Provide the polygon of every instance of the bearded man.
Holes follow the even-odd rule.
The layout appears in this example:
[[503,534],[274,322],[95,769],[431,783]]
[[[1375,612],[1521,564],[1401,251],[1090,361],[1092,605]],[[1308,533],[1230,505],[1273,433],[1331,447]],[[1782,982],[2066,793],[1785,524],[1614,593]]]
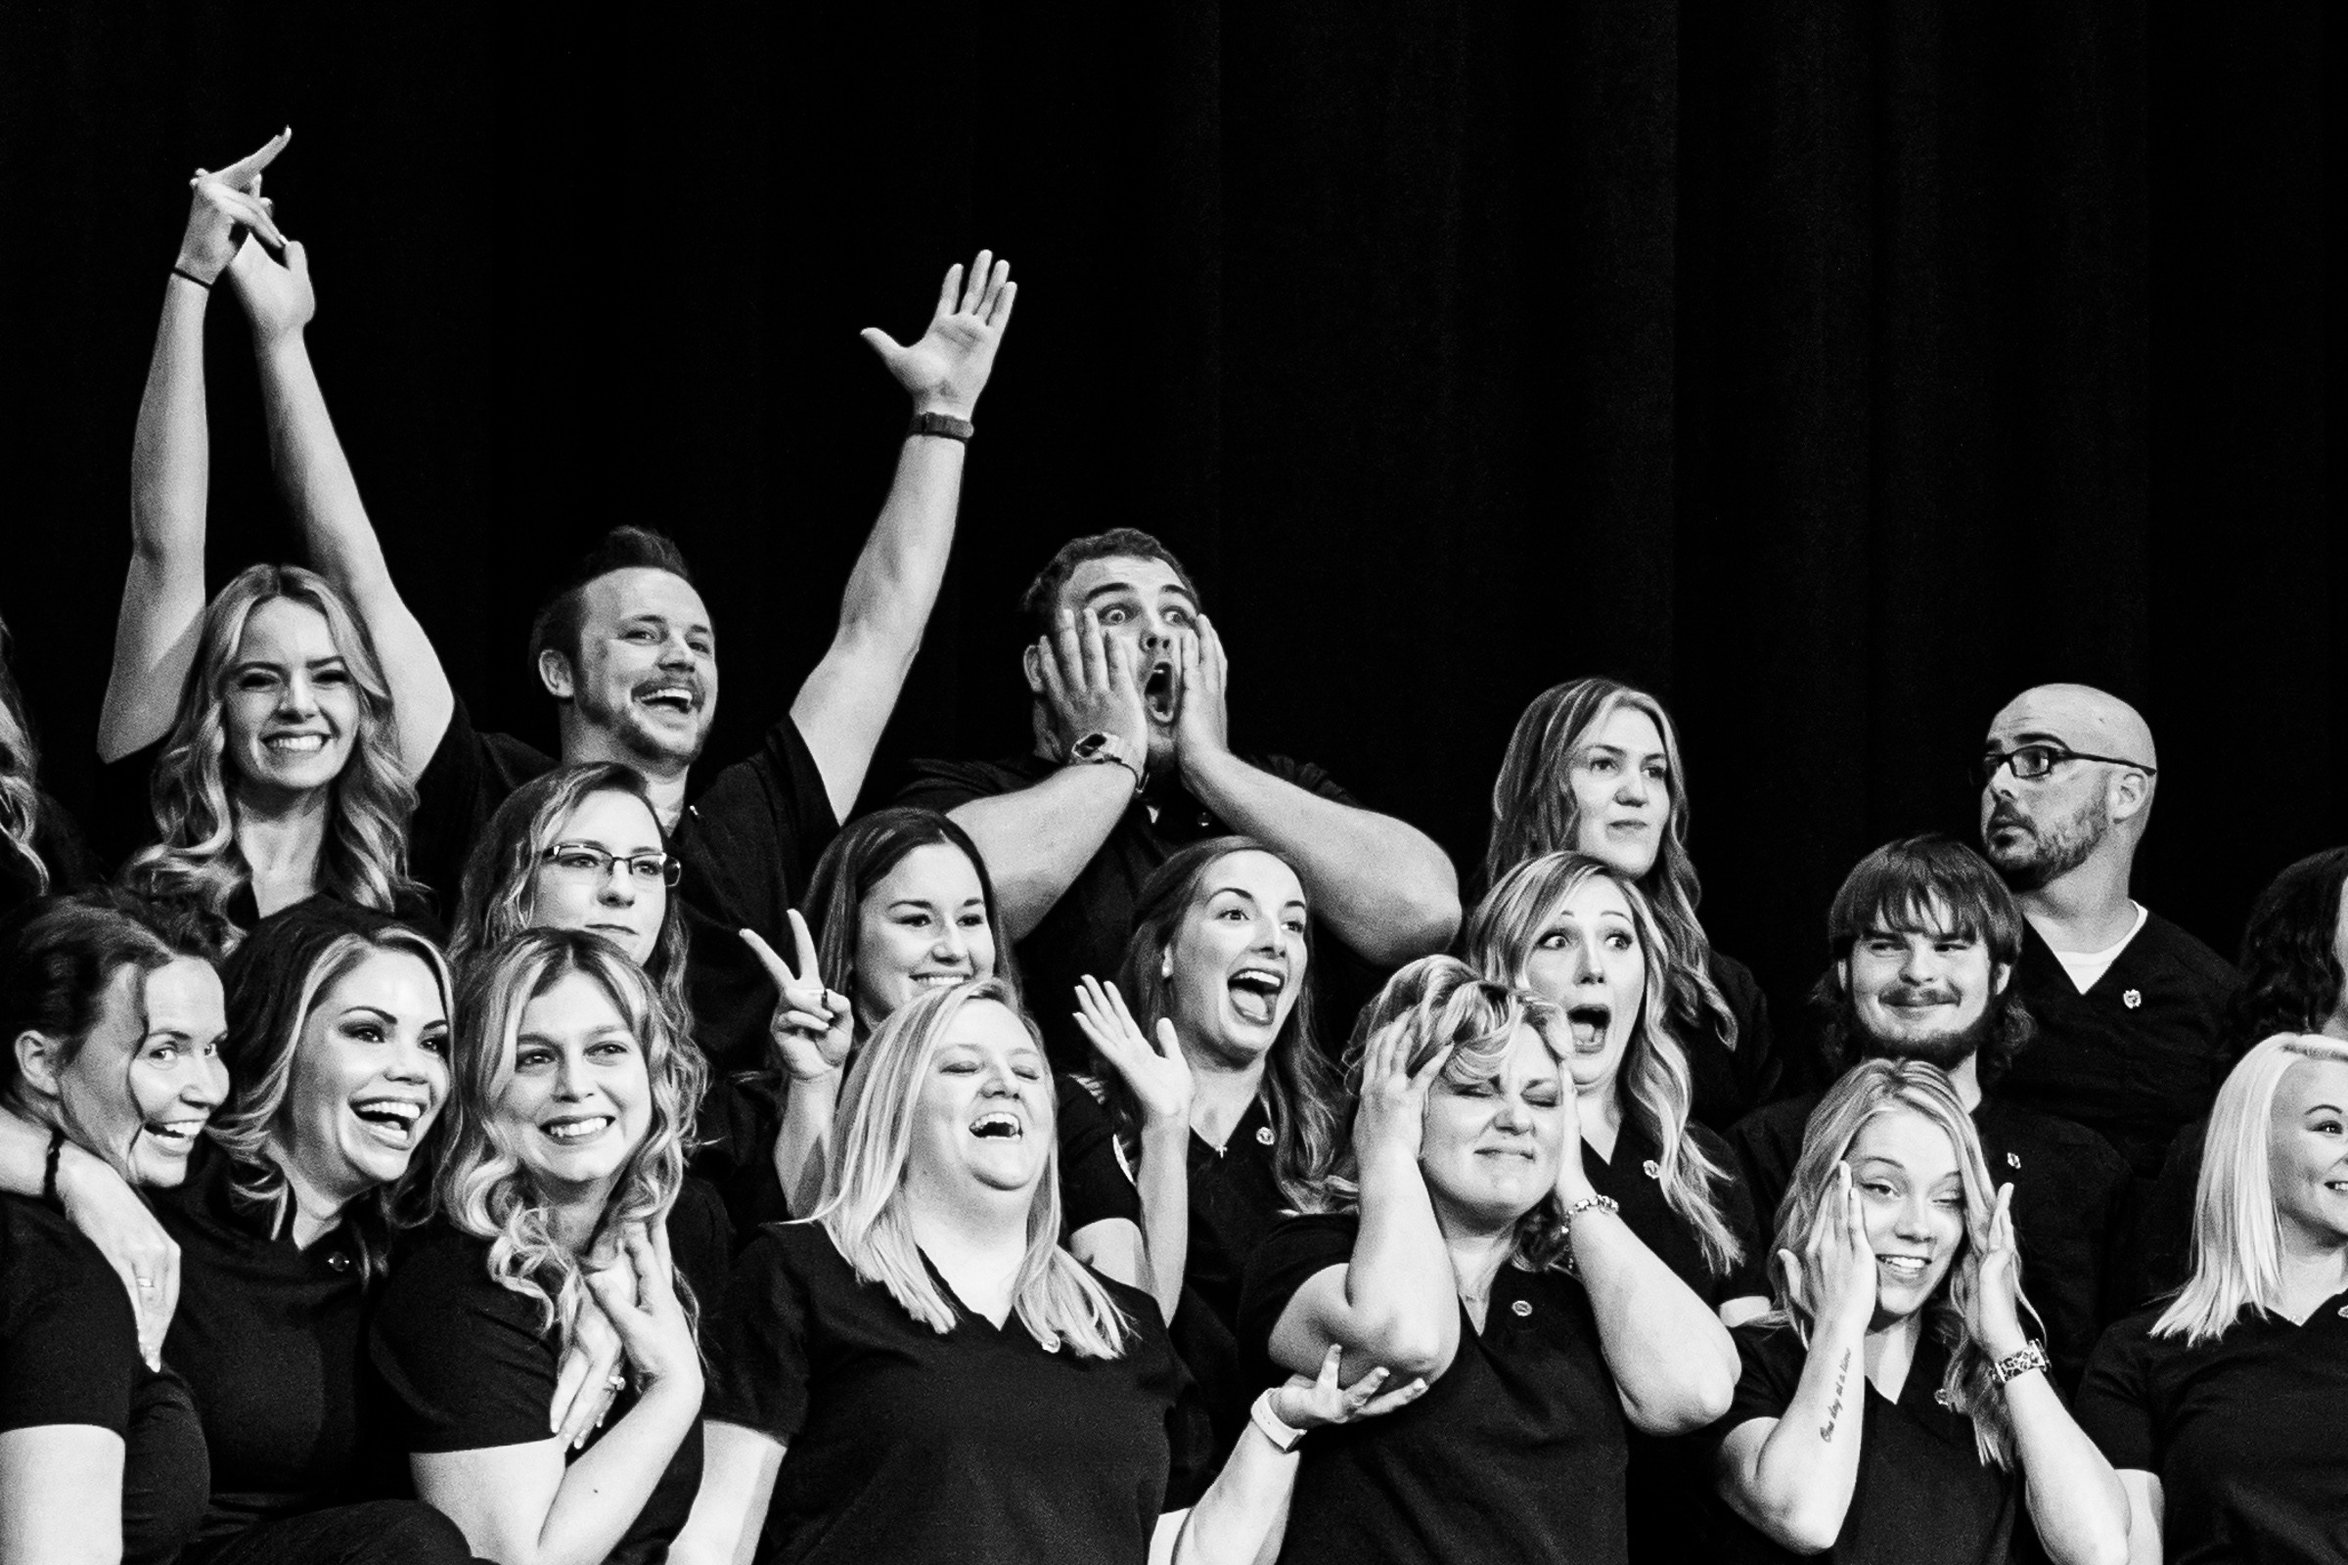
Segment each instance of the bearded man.
[[[2028,928],[2014,898],[1980,855],[1946,836],[1930,835],[1894,841],[1863,858],[1839,889],[1829,913],[1830,966],[1811,997],[1822,1013],[1822,1048],[1837,1073],[1867,1056],[1919,1060],[1941,1068],[1974,1121],[1994,1181],[2012,1187],[2012,1214],[2022,1256],[2024,1292],[2040,1315],[2058,1379],[2074,1386],[2102,1327],[2129,1307],[2126,1249],[2133,1234],[2128,1166],[2103,1138],[2076,1123],[2017,1105],[2004,1096],[2001,1083],[2032,1046],[2037,1025],[2014,980]],[[1764,1106],[1736,1124],[1728,1136],[1765,1227],[1772,1230],[1811,1113],[1823,1092]],[[1896,1199],[1901,1194],[1860,1187],[1861,1200]],[[1967,1212],[1968,1226],[1985,1232],[1988,1214]]]
[[2007,1100],[2077,1121],[2099,1132],[2122,1153],[2141,1180],[2154,1178],[2178,1129],[2206,1112],[2225,1073],[2225,1020],[2240,977],[2214,950],[2130,897],[2132,862],[2151,813],[2158,773],[2152,733],[2134,708],[2108,693],[2078,684],[2037,686],[2015,698],[1992,721],[1978,769],[1982,847],[2018,900],[2026,925],[2012,985],[2037,1021],[2039,1041],[2000,1084]]

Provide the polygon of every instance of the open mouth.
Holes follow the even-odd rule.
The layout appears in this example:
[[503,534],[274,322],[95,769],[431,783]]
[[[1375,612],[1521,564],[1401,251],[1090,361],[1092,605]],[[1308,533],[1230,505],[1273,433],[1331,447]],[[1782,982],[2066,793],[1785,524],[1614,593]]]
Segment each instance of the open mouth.
[[1611,1008],[1605,1004],[1590,1002],[1576,1005],[1567,1009],[1566,1018],[1576,1051],[1593,1052],[1603,1049],[1609,1034],[1611,1022]]
[[1161,661],[1152,665],[1144,681],[1142,692],[1145,704],[1153,720],[1160,724],[1170,724],[1176,716],[1175,669],[1170,662]]
[[352,1112],[377,1137],[390,1145],[404,1149],[412,1144],[417,1128],[424,1116],[424,1106],[412,1100],[396,1098],[376,1098],[353,1103]]
[[264,740],[264,748],[274,754],[287,757],[299,757],[317,754],[323,750],[327,742],[327,736],[316,733],[287,733],[270,736]]
[[1881,1268],[1894,1279],[1903,1282],[1913,1282],[1921,1280],[1928,1267],[1928,1261],[1925,1257],[1879,1254],[1877,1258]]
[[688,684],[669,682],[639,688],[634,698],[641,704],[671,715],[688,716],[698,707],[699,699],[696,690]]
[[181,1156],[191,1154],[198,1138],[208,1120],[208,1116],[203,1118],[192,1118],[167,1121],[148,1121],[143,1127],[151,1144],[165,1153]]
[[971,1122],[970,1131],[974,1136],[984,1139],[1023,1139],[1024,1127],[1018,1116],[1005,1111],[991,1111],[979,1116]]
[[1278,1001],[1285,988],[1285,977],[1277,972],[1263,967],[1247,967],[1232,974],[1227,984],[1233,1011],[1245,1021],[1258,1025],[1269,1025],[1277,1013]]
[[564,1144],[575,1144],[594,1139],[617,1122],[610,1115],[594,1115],[550,1121],[541,1125],[541,1131],[551,1139]]

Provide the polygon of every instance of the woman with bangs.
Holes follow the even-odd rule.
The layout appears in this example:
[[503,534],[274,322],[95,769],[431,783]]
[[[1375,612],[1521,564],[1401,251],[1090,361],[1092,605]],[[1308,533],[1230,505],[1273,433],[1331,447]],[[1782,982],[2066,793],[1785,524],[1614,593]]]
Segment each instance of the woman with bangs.
[[2252,1560],[2265,1565],[2314,1565],[2348,1558],[2348,1247],[2348,1041],[2314,1032],[2269,1037],[2248,1051],[2225,1080],[2211,1113],[2196,1194],[2191,1277],[2170,1302],[2111,1326],[2094,1353],[2078,1396],[2079,1419],[2117,1470],[2133,1517],[2131,1565]]
[[1242,1360],[1236,1334],[1246,1259],[1287,1213],[1311,1201],[1314,1172],[1327,1164],[1340,1136],[1342,1084],[1314,1034],[1309,903],[1301,879],[1287,861],[1252,838],[1229,836],[1193,843],[1173,854],[1142,886],[1117,984],[1088,983],[1073,996],[1076,1019],[1107,1068],[1062,1087],[1060,1106],[1060,1179],[1072,1252],[1107,1275],[1151,1291],[1170,1326],[1176,1351],[1198,1389],[1207,1428],[1187,1431],[1182,1465],[1207,1476],[1245,1432],[1255,1385]]
[[[398,1255],[371,1330],[371,1358],[383,1384],[392,1444],[405,1453],[417,1494],[457,1522],[475,1554],[509,1565],[564,1561],[657,1562],[686,1517],[700,1476],[701,1365],[698,1338],[723,1287],[731,1234],[715,1192],[685,1175],[686,1143],[706,1068],[641,968],[607,937],[581,930],[534,929],[472,957],[458,993],[458,1052],[448,1148],[434,1179],[438,1216]],[[563,1438],[548,1411],[590,1299],[624,1344],[626,1363],[608,1421],[577,1443]]]
[[[317,894],[408,916],[426,911],[422,889],[406,875],[404,832],[415,801],[411,782],[429,756],[393,722],[395,694],[418,735],[438,732],[427,711],[451,698],[439,675],[396,693],[375,650],[379,636],[401,645],[423,634],[396,593],[355,608],[320,576],[295,566],[254,565],[205,604],[203,586],[208,464],[203,361],[204,310],[221,276],[232,278],[251,315],[272,442],[297,515],[356,497],[301,338],[310,307],[306,262],[279,234],[260,179],[290,133],[216,174],[198,171],[187,229],[166,287],[164,311],[134,438],[132,497],[134,547],[98,735],[108,819],[124,850],[148,841],[123,872],[137,890],[195,908],[230,943],[265,915]],[[263,243],[287,253],[290,267],[268,260]]]
[[45,1168],[41,1137],[24,1146],[16,1119],[0,1115],[0,1190],[39,1195],[50,1178],[69,1219],[133,1281],[141,1335],[187,1383],[202,1425],[210,1466],[210,1503],[182,1559],[192,1565],[266,1565],[332,1559],[352,1565],[429,1565],[468,1558],[461,1535],[386,1470],[361,1390],[365,1315],[378,1288],[392,1231],[408,1206],[410,1165],[428,1145],[447,1086],[447,969],[431,941],[384,916],[328,899],[311,899],[261,921],[225,966],[227,1102],[213,1114],[181,1186],[157,1193],[152,1211],[106,1162],[71,1152]]
[[1183,1381],[1149,1296],[1090,1271],[1061,1245],[1052,1078],[1038,1034],[998,980],[929,992],[893,1012],[859,1051],[847,1077],[816,1216],[763,1229],[737,1263],[709,1409],[707,1470],[691,1523],[670,1556],[683,1562],[890,1561],[1254,1561],[1283,1508],[1302,1431],[1399,1406],[1410,1389],[1377,1395],[1386,1375],[1374,1371],[1341,1392],[1334,1357],[1259,1399],[1254,1429],[1193,1507],[1161,1516],[1170,1453],[1165,1422]]
[[1377,1425],[1331,1433],[1308,1452],[1297,1480],[1282,1562],[1624,1561],[1626,1425],[1657,1436],[1689,1432],[1725,1410],[1735,1378],[1735,1349],[1716,1315],[1640,1241],[1583,1173],[1577,1098],[1561,1062],[1573,1048],[1564,1016],[1547,999],[1487,980],[1451,957],[1429,957],[1401,969],[1363,1015],[1347,1057],[1357,1105],[1350,1142],[1318,1182],[1313,1212],[1279,1225],[1251,1258],[1241,1312],[1241,1341],[1264,1373],[1299,1370],[1334,1351],[1352,1373],[1374,1364],[1429,1386],[1423,1397]]
[[2008,1185],[1995,1191],[1970,1119],[1943,1072],[1925,1062],[1872,1059],[1850,1068],[1815,1110],[1777,1226],[1777,1311],[1736,1331],[1744,1366],[1732,1407],[1712,1430],[1718,1491],[1743,1524],[1731,1523],[1719,1557],[1766,1562],[1805,1556],[1896,1565],[1995,1565],[2023,1557],[2018,1513],[2025,1503],[2039,1543],[2055,1565],[2117,1565],[2128,1558],[2129,1519],[2119,1482],[2054,1390],[2045,1348],[2025,1335]]
[[1686,1052],[1691,1077],[1690,1116],[1718,1133],[1776,1094],[1781,1075],[1764,994],[1746,966],[1713,948],[1696,914],[1702,888],[1687,848],[1689,811],[1677,730],[1657,698],[1610,679],[1591,677],[1554,686],[1530,702],[1512,734],[1492,795],[1492,825],[1483,867],[1484,885],[1495,886],[1520,862],[1553,852],[1577,851],[1603,860],[1645,896],[1670,952],[1663,1018]]
[[[1671,957],[1642,894],[1609,865],[1581,853],[1553,853],[1522,863],[1504,875],[1471,914],[1462,935],[1465,960],[1488,979],[1538,993],[1563,1011],[1573,1045],[1565,1064],[1577,1102],[1583,1168],[1593,1190],[1619,1203],[1621,1218],[1647,1247],[1731,1327],[1769,1310],[1758,1221],[1727,1142],[1687,1116],[1691,1085],[1685,1058],[1658,1005]],[[1686,1442],[1658,1440],[1632,1432],[1627,1503],[1631,1559],[1664,1565],[1701,1555],[1703,1506],[1689,1504],[1691,1486],[1701,1492]]]

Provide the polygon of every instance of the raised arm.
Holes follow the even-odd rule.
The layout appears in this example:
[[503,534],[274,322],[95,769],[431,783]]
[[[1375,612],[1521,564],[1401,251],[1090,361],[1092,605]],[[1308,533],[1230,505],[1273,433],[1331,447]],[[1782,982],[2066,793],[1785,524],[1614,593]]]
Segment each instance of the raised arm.
[[1460,1309],[1454,1268],[1418,1164],[1428,1090],[1452,1051],[1448,1046],[1435,1052],[1415,1075],[1407,1070],[1407,1039],[1401,1027],[1388,1027],[1371,1040],[1365,1057],[1362,1090],[1353,1132],[1360,1193],[1360,1230],[1347,1266],[1329,1267],[1307,1280],[1286,1305],[1270,1337],[1271,1358],[1292,1373],[1313,1373],[1331,1346],[1344,1347],[1347,1375],[1357,1378],[1373,1366],[1386,1366],[1396,1378],[1432,1381],[1447,1371],[1458,1350]]
[[815,942],[800,912],[787,909],[799,965],[796,973],[754,930],[738,931],[778,988],[779,998],[769,1023],[773,1052],[788,1082],[773,1157],[778,1182],[792,1217],[810,1216],[820,1196],[838,1090],[852,1044],[852,1010],[847,998],[823,985]]
[[1425,834],[1397,819],[1324,799],[1238,760],[1228,748],[1226,656],[1213,624],[1201,614],[1196,634],[1182,637],[1177,751],[1185,783],[1196,797],[1235,831],[1264,841],[1295,867],[1317,913],[1354,950],[1374,964],[1395,965],[1444,949],[1461,920],[1457,875],[1447,855]]
[[243,247],[228,272],[250,320],[274,471],[313,566],[346,595],[361,618],[384,665],[396,712],[402,761],[411,779],[421,773],[437,747],[453,711],[453,696],[436,652],[393,580],[332,422],[306,348],[305,328],[315,313],[315,300],[305,248],[290,242],[282,265],[254,244]]
[[[1132,803],[1142,778],[1126,765],[1106,762],[1064,765],[1056,774],[1017,792],[969,801],[949,811],[979,847],[995,886],[1002,920],[1014,941],[1031,932],[1093,859]],[[1034,696],[1042,703],[1053,754],[1065,761],[1074,742],[1096,732],[1113,735],[1137,769],[1148,752],[1148,716],[1125,643],[1103,633],[1096,613],[1088,608],[1080,618],[1063,610],[1053,633],[1027,650],[1026,663]]]
[[1798,1553],[1819,1553],[1831,1547],[1842,1528],[1856,1487],[1863,1402],[1866,1394],[1865,1340],[1876,1302],[1875,1263],[1846,1165],[1824,1221],[1818,1224],[1809,1242],[1806,1268],[1787,1251],[1777,1252],[1791,1289],[1815,1303],[1809,1346],[1797,1390],[1780,1417],[1751,1419],[1732,1430],[1718,1453],[1720,1492],[1734,1510],[1775,1542]]
[[[846,819],[863,784],[865,773],[921,641],[950,553],[966,447],[962,439],[915,433],[903,443],[894,482],[845,592],[838,629],[829,651],[801,687],[790,712],[818,764],[836,815]],[[913,400],[913,413],[971,420],[1016,300],[1008,266],[981,251],[965,280],[960,265],[948,269],[929,330],[909,349],[875,328],[863,334]]]
[[133,544],[98,734],[100,759],[114,761],[156,741],[169,729],[192,657],[205,603],[203,563],[208,482],[208,437],[203,370],[203,320],[212,287],[236,253],[235,231],[240,223],[281,244],[273,222],[259,195],[261,172],[283,148],[291,132],[282,132],[260,149],[217,173],[197,172],[187,228],[165,288],[164,306],[133,438],[131,498]]
[[[1146,1288],[1157,1299],[1163,1320],[1171,1323],[1182,1295],[1189,1233],[1188,1162],[1192,1076],[1171,1020],[1160,1019],[1155,1047],[1142,1031],[1113,983],[1105,985],[1087,975],[1076,992],[1076,1023],[1135,1096],[1142,1109],[1141,1149],[1134,1177],[1142,1212],[1140,1268],[1102,1267],[1123,1282]],[[1082,1231],[1070,1238],[1071,1248],[1090,1265],[1108,1258],[1087,1254]],[[1131,1230],[1122,1218],[1115,1225]]]
[[1569,1232],[1575,1266],[1591,1302],[1603,1352],[1630,1423],[1649,1434],[1680,1434],[1709,1424],[1727,1410],[1738,1379],[1739,1357],[1733,1340],[1717,1314],[1647,1247],[1611,1207],[1600,1204],[1582,1163],[1577,1099],[1570,1091],[1565,1095],[1569,1114],[1557,1188],[1558,1198],[1571,1217]]

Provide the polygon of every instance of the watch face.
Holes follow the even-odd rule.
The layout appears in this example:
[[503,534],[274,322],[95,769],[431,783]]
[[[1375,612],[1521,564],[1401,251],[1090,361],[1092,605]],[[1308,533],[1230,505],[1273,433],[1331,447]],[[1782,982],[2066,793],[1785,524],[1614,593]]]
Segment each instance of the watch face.
[[1082,760],[1088,760],[1101,753],[1107,742],[1107,735],[1096,732],[1085,736],[1078,740],[1070,752],[1073,757]]

